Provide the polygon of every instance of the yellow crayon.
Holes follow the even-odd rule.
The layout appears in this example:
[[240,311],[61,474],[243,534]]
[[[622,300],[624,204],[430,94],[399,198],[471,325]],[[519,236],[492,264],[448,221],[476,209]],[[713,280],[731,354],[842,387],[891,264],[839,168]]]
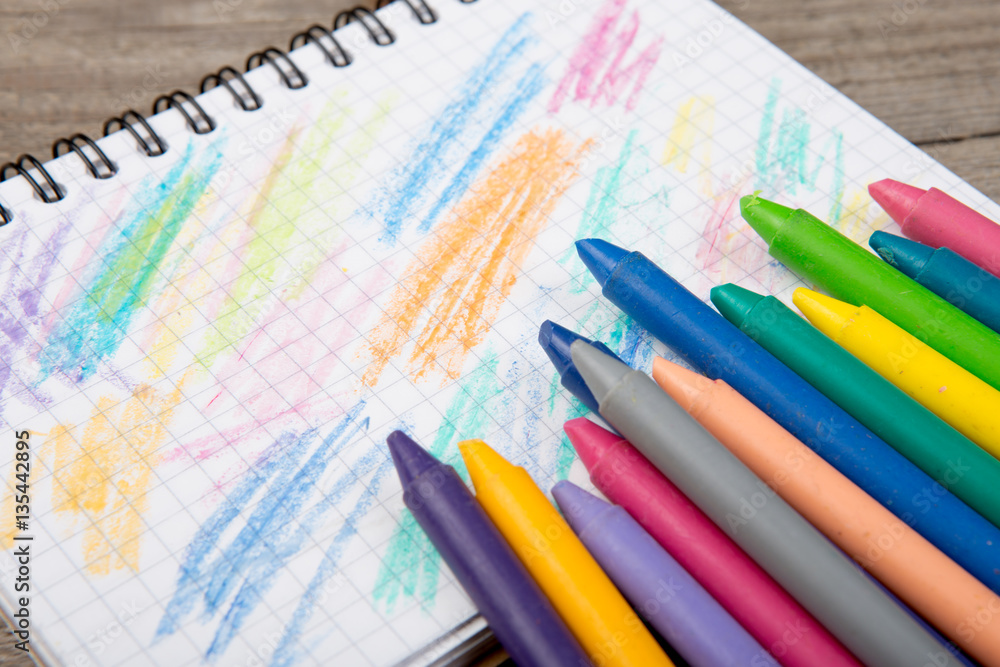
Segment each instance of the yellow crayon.
[[552,504],[523,468],[511,464],[480,440],[466,440],[458,445],[481,505],[541,588],[596,666],[668,666],[672,664],[642,622]]
[[854,306],[800,287],[793,295],[793,302],[811,323],[822,332],[953,427],[995,457],[1000,458],[1000,392],[968,371],[956,364],[867,306]]

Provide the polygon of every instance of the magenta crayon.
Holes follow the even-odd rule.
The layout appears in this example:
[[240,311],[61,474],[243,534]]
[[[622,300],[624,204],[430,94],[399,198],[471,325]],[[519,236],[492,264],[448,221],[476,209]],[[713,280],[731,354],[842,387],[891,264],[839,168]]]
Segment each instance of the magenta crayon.
[[778,666],[772,656],[686,571],[622,508],[606,502],[567,481],[561,481],[554,486],[552,493],[567,521],[593,556],[632,605],[677,652],[691,667],[728,667],[737,665]]
[[839,642],[627,441],[585,418],[567,421],[564,429],[598,489],[614,503],[621,506],[765,648],[785,667],[858,667],[859,663]]
[[868,186],[869,193],[901,228],[905,236],[934,248],[947,247],[972,262],[1000,277],[1000,225],[937,188],[926,190],[890,179],[884,179]]
[[440,462],[400,431],[394,431],[386,439],[403,488],[404,502],[488,623],[499,641],[518,665],[584,667],[592,664],[588,657],[525,568],[453,468]]

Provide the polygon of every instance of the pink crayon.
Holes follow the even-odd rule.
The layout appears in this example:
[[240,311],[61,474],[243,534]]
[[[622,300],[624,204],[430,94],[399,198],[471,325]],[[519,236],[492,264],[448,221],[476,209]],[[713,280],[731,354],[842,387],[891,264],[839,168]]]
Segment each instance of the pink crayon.
[[869,192],[890,217],[900,225],[905,236],[935,248],[946,247],[1000,278],[1000,225],[935,187],[926,190],[890,179],[885,179],[868,185]]
[[567,421],[564,429],[598,489],[615,504],[620,505],[654,538],[764,647],[785,667],[861,667],[842,645],[630,444],[617,435],[584,418]]

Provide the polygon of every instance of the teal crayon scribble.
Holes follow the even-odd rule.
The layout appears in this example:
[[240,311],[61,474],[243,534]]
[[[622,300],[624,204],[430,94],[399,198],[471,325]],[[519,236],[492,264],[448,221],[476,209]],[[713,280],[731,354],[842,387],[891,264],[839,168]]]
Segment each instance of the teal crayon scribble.
[[767,198],[779,193],[795,195],[801,186],[808,192],[816,191],[823,173],[830,173],[825,184],[831,194],[831,204],[828,213],[829,219],[835,221],[841,216],[846,185],[843,146],[843,133],[834,127],[819,150],[811,157],[812,126],[804,109],[798,107],[784,108],[778,121],[778,110],[782,81],[775,77],[770,85],[762,116],[755,158],[757,175],[754,189],[763,191]]
[[[434,606],[441,564],[440,556],[409,511],[405,511],[383,558],[373,591],[373,600],[391,612],[401,599],[416,599],[428,610]],[[497,373],[498,361],[496,354],[489,349],[479,367],[461,380],[458,393],[448,406],[429,451],[441,461],[454,466],[462,478],[468,480],[456,445],[461,439],[482,437],[491,418],[488,406],[493,400],[501,397],[506,389],[499,381]]]
[[137,194],[131,206],[116,222],[116,231],[110,235],[98,252],[104,261],[82,281],[82,291],[50,335],[39,355],[40,369],[38,383],[58,372],[77,382],[85,381],[96,372],[101,363],[114,355],[127,335],[132,319],[146,307],[156,285],[168,279],[163,265],[175,240],[221,164],[222,154],[220,145],[216,142],[193,163],[193,148],[190,144],[183,156],[157,184],[148,179],[136,189]]
[[[638,142],[638,130],[633,129],[627,135],[614,163],[597,169],[576,233],[576,239],[595,237],[606,238],[615,231],[622,231],[615,226],[622,216],[628,214],[638,218],[640,222],[654,227],[663,223],[662,216],[668,205],[668,194],[658,180],[646,179],[656,165],[649,155],[648,148]],[[577,255],[575,249],[571,247],[560,259],[574,278],[572,293],[579,293],[588,289],[594,280]]]

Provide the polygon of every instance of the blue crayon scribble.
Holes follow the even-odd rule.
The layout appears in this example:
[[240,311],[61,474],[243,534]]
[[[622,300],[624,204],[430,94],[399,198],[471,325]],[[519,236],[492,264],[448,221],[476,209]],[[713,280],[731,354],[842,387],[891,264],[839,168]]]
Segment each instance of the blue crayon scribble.
[[[319,436],[317,428],[298,434],[287,433],[278,438],[258,459],[220,506],[199,530],[187,549],[176,588],[156,631],[154,642],[178,631],[200,602],[199,622],[205,624],[221,615],[213,640],[205,655],[206,661],[215,661],[221,656],[273,584],[277,574],[310,542],[309,536],[328,516],[340,499],[358,484],[364,462],[354,469],[344,469],[333,482],[333,489],[320,488],[317,484],[342,450],[368,429],[368,419],[358,419],[365,403],[360,403],[349,412],[303,461]],[[236,518],[252,507],[252,512],[243,528],[226,544],[222,539]]]
[[756,152],[756,190],[761,190],[766,197],[772,197],[779,192],[794,196],[801,185],[808,192],[816,192],[824,167],[829,167],[829,179],[825,186],[831,197],[831,203],[828,215],[831,221],[839,220],[843,206],[842,201],[846,187],[844,159],[843,133],[834,127],[820,149],[812,158],[810,149],[812,126],[808,119],[806,111],[799,107],[785,108],[779,122],[777,113],[782,81],[775,77],[770,85],[762,116]]
[[[392,244],[397,241],[405,223],[420,218],[420,229],[427,230],[444,209],[463,194],[482,166],[530,100],[536,96],[543,84],[541,67],[533,66],[518,79],[512,78],[521,59],[537,39],[530,30],[531,13],[525,13],[518,18],[479,65],[473,69],[461,87],[457,97],[437,114],[424,136],[399,168],[391,174],[389,184],[381,188],[364,208],[366,214],[384,225],[381,241]],[[420,217],[420,210],[438,190],[437,183],[447,178],[449,174],[454,174],[426,215]],[[496,103],[504,91],[512,91],[501,104]]]
[[124,340],[134,317],[145,309],[156,286],[169,278],[163,271],[168,252],[222,162],[221,146],[217,141],[192,164],[193,150],[191,143],[182,157],[157,184],[148,179],[137,188],[134,203],[116,222],[116,230],[96,253],[103,261],[91,264],[96,268],[84,277],[82,290],[52,333],[40,353],[39,383],[58,371],[74,382],[85,381],[96,372],[101,362],[113,356]]

